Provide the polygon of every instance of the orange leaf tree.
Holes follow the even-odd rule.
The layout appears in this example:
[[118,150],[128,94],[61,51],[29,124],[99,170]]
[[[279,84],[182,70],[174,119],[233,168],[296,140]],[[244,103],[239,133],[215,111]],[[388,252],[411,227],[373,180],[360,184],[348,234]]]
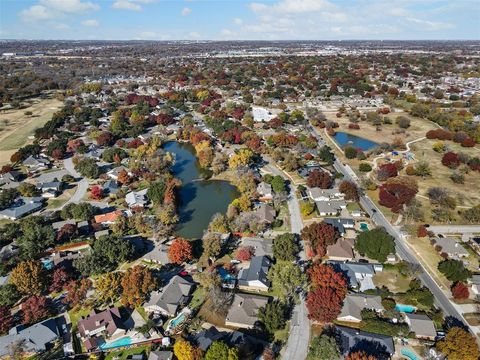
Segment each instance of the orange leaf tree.
[[172,243],[168,250],[168,256],[171,262],[177,264],[181,264],[192,259],[193,258],[192,251],[192,247],[189,241],[181,238],[176,238]]
[[139,266],[135,266],[132,268],[128,269],[123,277],[121,282],[123,290],[121,301],[123,305],[133,308],[141,305],[146,299],[152,290],[153,291],[156,287],[156,282],[149,268]]

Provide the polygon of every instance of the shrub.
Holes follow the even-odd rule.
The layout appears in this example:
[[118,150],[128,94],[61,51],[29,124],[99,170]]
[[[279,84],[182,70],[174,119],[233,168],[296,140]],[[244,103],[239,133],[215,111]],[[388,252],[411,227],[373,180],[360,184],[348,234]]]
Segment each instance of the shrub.
[[360,163],[359,166],[359,171],[364,172],[370,172],[372,169],[371,165],[367,163]]
[[357,151],[354,147],[350,146],[348,146],[344,148],[344,152],[347,159],[354,159],[357,155]]

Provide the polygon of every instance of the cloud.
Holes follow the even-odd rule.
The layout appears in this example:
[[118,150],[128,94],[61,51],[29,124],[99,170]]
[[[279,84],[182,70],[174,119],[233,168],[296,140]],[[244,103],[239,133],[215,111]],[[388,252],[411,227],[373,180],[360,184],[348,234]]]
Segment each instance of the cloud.
[[99,26],[99,22],[98,21],[93,19],[88,19],[90,20],[85,20],[80,23],[83,25],[89,27],[95,27]]
[[22,10],[19,14],[21,18],[24,22],[32,22],[62,18],[67,15],[78,14],[82,14],[91,11],[95,11],[101,9],[98,5],[91,2],[83,2],[80,0],[40,0],[38,4],[30,6],[29,8]]
[[141,11],[142,9],[143,8],[139,5],[131,1],[127,0],[118,0],[113,3],[112,7],[116,9],[126,10],[137,11]]
[[438,22],[426,20],[410,17],[406,18],[409,22],[421,25],[424,30],[440,30],[456,28],[455,27],[452,23]]
[[250,9],[255,13],[268,12],[273,12],[289,14],[300,13],[318,12],[323,10],[330,9],[334,8],[333,4],[325,0],[282,0],[272,5],[267,5],[263,3],[253,3],[249,4]]
[[239,18],[234,18],[233,20],[234,24],[239,25],[243,24],[243,20]]
[[201,37],[200,33],[194,31],[192,32],[191,32],[188,34],[190,38],[195,39],[199,39]]
[[190,14],[193,11],[190,8],[186,7],[184,7],[181,12],[182,17],[183,16],[186,16]]

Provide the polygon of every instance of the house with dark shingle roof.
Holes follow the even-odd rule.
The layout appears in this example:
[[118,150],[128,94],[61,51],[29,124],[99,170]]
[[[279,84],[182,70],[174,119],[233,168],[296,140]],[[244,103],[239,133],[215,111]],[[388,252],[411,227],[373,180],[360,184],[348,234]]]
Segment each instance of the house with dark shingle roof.
[[262,309],[269,301],[269,297],[250,294],[239,293],[235,294],[233,302],[229,310],[224,325],[241,328],[254,328],[254,327],[258,320],[258,313],[261,307]]
[[190,296],[194,289],[195,283],[177,275],[175,275],[165,287],[158,291],[153,291],[150,295],[150,299],[144,306],[145,310],[149,312],[158,313],[168,316],[175,316],[182,305],[187,304],[190,299]]
[[395,352],[395,348],[393,338],[390,336],[362,331],[358,329],[340,326],[336,326],[337,333],[341,349],[342,355],[344,356],[353,351],[364,351],[368,353],[373,353],[378,359],[389,359]]
[[355,322],[357,323],[362,321],[361,312],[365,309],[375,310],[377,312],[382,312],[384,308],[381,301],[382,300],[380,296],[353,293],[346,296],[344,300],[342,309],[340,313],[337,318],[338,321]]
[[244,290],[251,291],[268,291],[270,286],[270,282],[267,277],[268,271],[272,264],[271,260],[266,256],[256,256],[251,259],[249,267],[241,269],[238,276],[238,282],[239,288]]
[[13,205],[6,209],[0,211],[0,218],[15,220],[19,219],[27,215],[35,212],[41,209],[44,205],[45,198],[40,197],[31,197],[33,198],[25,197],[20,197],[15,201]]

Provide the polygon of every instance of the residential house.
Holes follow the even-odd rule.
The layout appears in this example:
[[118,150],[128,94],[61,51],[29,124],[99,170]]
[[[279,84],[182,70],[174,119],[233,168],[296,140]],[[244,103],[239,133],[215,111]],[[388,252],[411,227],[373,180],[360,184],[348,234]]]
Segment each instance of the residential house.
[[10,188],[15,188],[19,186],[21,177],[22,175],[20,172],[16,171],[11,171],[0,175],[0,185],[3,189]]
[[114,195],[118,193],[120,191],[121,187],[116,180],[109,180],[105,182],[102,187],[104,192],[110,195]]
[[334,216],[338,215],[341,211],[342,209],[346,209],[346,202],[343,200],[330,200],[326,201],[316,201],[316,205],[318,213],[322,216]]
[[272,264],[271,260],[266,256],[254,256],[251,260],[248,268],[241,269],[238,275],[238,284],[240,289],[251,291],[268,291],[270,286],[270,282],[267,278],[268,271]]
[[93,350],[105,342],[104,336],[111,338],[117,338],[126,334],[126,329],[118,308],[112,307],[100,312],[96,310],[94,310],[84,319],[79,320],[77,325],[79,333],[87,351]]
[[338,230],[341,236],[345,236],[347,229],[354,229],[355,225],[355,221],[353,219],[347,218],[326,218],[325,217],[324,222],[333,226]]
[[471,290],[474,295],[479,296],[480,294],[480,275],[474,274],[467,280],[470,285],[471,283]]
[[253,247],[255,256],[273,256],[273,243],[272,239],[252,237],[242,237],[241,242],[241,247]]
[[72,268],[73,261],[82,258],[90,252],[90,245],[81,251],[79,250],[70,250],[58,251],[54,252],[51,256],[52,261],[55,266],[59,266],[67,268]]
[[151,351],[149,355],[148,360],[172,360],[173,358],[173,352],[171,351],[162,350],[160,351]]
[[142,259],[146,261],[159,264],[166,265],[170,263],[170,260],[168,254],[169,245],[167,244],[154,244],[153,248],[151,251],[144,255]]
[[276,216],[276,212],[274,208],[270,205],[266,204],[261,204],[254,212],[261,223],[262,222],[268,224],[270,224],[274,222]]
[[181,306],[187,304],[190,299],[190,296],[195,287],[195,283],[194,283],[177,275],[171,279],[167,285],[160,290],[152,292],[149,300],[144,306],[145,310],[149,312],[157,313],[172,317],[176,315]]
[[130,208],[142,207],[142,208],[148,203],[148,199],[146,195],[148,190],[149,189],[146,189],[138,191],[133,191],[126,194],[125,199],[125,200]]
[[226,316],[225,325],[234,327],[251,329],[254,328],[258,320],[258,313],[260,309],[266,306],[269,301],[268,297],[250,294],[236,293],[233,302]]
[[40,322],[29,327],[25,327],[21,325],[15,327],[9,330],[8,334],[0,337],[0,357],[7,356],[10,352],[10,346],[20,342],[24,345],[24,349],[28,354],[41,353],[53,347],[55,342],[58,340],[60,335],[56,318],[51,318]]
[[468,257],[469,255],[468,251],[464,248],[462,244],[455,239],[451,237],[436,237],[435,240],[435,246],[440,246],[441,248],[439,252],[448,254],[449,258],[459,258]]
[[119,217],[123,215],[123,211],[119,210],[114,211],[103,214],[97,215],[94,218],[95,222],[99,224],[106,225],[110,225],[114,223]]
[[31,155],[23,161],[22,164],[28,168],[30,172],[41,171],[46,170],[50,167],[51,163],[48,159],[41,157]]
[[410,313],[405,313],[405,321],[409,326],[411,331],[415,333],[416,338],[429,340],[433,340],[436,338],[437,334],[435,326],[432,320],[428,316],[424,314]]
[[15,220],[19,219],[27,215],[35,212],[41,209],[44,205],[44,198],[40,197],[30,197],[32,198],[25,197],[21,197],[16,200],[12,206],[1,211],[0,212],[0,218]]
[[341,311],[337,318],[338,321],[353,322],[358,323],[362,321],[361,312],[365,309],[370,309],[375,311],[380,312],[384,310],[381,300],[381,296],[352,293],[347,295],[344,300],[343,306]]
[[44,197],[49,198],[58,196],[62,190],[63,186],[63,182],[56,180],[49,182],[44,182],[37,185],[37,187],[41,189],[43,198]]
[[262,201],[272,201],[273,197],[272,187],[270,184],[263,182],[262,182],[258,184],[257,189],[257,193],[260,195],[259,200]]
[[376,264],[353,262],[345,262],[329,260],[327,263],[331,264],[336,270],[343,273],[347,276],[349,283],[349,287],[357,291],[363,292],[370,289],[375,289],[375,285],[373,282],[373,276],[378,272],[383,271],[383,266],[380,264]]
[[389,336],[367,332],[352,328],[340,326],[336,326],[338,336],[341,349],[342,355],[345,356],[352,351],[358,350],[362,350],[373,353],[380,359],[390,358],[395,352],[395,348],[393,338]]
[[325,202],[323,201],[340,200],[344,200],[344,194],[340,192],[338,188],[328,189],[323,189],[316,187],[312,188],[308,188],[308,194],[311,199],[316,202],[318,201]]
[[354,250],[355,240],[353,239],[345,238],[341,237],[343,238],[338,239],[336,243],[332,245],[327,246],[327,250],[326,252],[329,259],[342,261],[347,260],[353,260],[354,256]]
[[208,328],[200,331],[193,338],[193,342],[203,351],[207,351],[211,344],[216,341],[221,341],[225,342],[228,346],[240,348],[240,347],[245,346],[249,348],[258,343],[262,343],[262,340],[246,334],[242,332],[238,331],[220,331],[213,325]]
[[114,180],[118,180],[118,178],[119,174],[123,171],[126,171],[129,176],[130,176],[134,175],[130,172],[130,170],[124,166],[119,166],[112,169],[107,172],[107,176]]
[[71,219],[69,219],[67,220],[60,221],[54,222],[52,224],[52,228],[56,231],[60,230],[62,227],[68,224],[69,225],[76,225],[76,221]]

